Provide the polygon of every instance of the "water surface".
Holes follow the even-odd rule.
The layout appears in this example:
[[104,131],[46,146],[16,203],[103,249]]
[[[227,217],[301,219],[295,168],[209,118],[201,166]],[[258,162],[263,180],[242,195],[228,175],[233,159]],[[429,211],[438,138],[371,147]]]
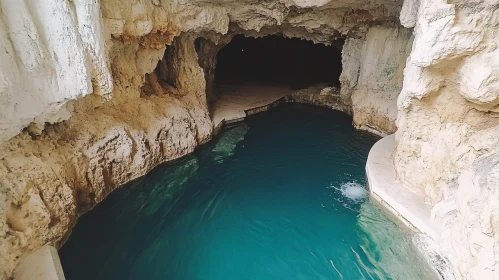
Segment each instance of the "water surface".
[[432,275],[416,253],[407,234],[390,221],[368,200],[364,185],[364,167],[369,149],[379,138],[371,134],[353,129],[350,117],[340,112],[300,105],[287,105],[250,117],[245,123],[224,131],[219,137],[193,154],[180,160],[160,166],[145,176],[117,190],[92,211],[81,218],[68,241],[60,251],[63,267],[68,280],[79,279],[256,279],[433,279]]

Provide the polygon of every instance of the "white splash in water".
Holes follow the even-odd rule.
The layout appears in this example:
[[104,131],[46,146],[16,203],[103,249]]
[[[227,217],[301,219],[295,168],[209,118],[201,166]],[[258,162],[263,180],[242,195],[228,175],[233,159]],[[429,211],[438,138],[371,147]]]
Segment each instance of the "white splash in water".
[[367,197],[367,190],[360,184],[356,182],[349,182],[341,184],[339,188],[331,185],[331,188],[333,188],[340,192],[345,197],[353,201],[354,202],[359,202],[363,200]]
[[361,185],[355,182],[349,182],[341,185],[340,189],[343,195],[348,198],[352,200],[357,201],[363,199],[367,197],[367,192],[365,188]]

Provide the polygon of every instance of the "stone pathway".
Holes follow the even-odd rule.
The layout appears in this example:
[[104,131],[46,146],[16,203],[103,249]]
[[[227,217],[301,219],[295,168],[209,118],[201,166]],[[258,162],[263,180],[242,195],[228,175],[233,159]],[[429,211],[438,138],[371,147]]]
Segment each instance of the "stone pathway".
[[292,91],[291,87],[275,85],[255,84],[223,84],[219,86],[220,94],[220,99],[216,101],[211,110],[211,115],[216,128],[223,120],[228,121],[240,119],[246,117],[245,110],[267,105],[291,93]]

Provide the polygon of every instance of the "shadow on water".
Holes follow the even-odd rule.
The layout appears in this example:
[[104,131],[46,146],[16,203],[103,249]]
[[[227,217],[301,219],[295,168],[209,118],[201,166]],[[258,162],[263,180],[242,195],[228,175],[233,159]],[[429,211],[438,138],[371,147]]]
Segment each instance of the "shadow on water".
[[432,279],[432,274],[415,252],[409,236],[386,218],[378,209],[367,200],[367,192],[364,187],[364,165],[370,148],[379,138],[368,133],[354,130],[351,125],[351,118],[343,113],[300,105],[287,105],[248,118],[247,122],[224,131],[217,139],[202,147],[193,154],[177,161],[159,166],[145,176],[117,190],[93,210],[81,218],[69,240],[60,251],[64,270],[68,280],[77,279]]

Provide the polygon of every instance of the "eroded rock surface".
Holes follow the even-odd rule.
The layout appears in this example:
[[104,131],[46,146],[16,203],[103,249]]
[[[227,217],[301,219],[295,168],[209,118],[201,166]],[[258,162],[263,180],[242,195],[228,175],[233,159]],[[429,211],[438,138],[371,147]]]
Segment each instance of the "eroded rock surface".
[[457,279],[499,279],[499,211],[498,202],[499,184],[497,180],[499,119],[496,113],[499,93],[497,86],[499,82],[498,77],[499,7],[497,1],[405,1],[401,22],[408,27],[414,26],[414,44],[404,72],[403,88],[398,99],[397,142],[394,160],[399,180],[416,192],[429,204],[447,203],[451,206],[441,239],[441,250],[453,265]]
[[394,133],[396,129],[395,122],[397,115],[396,101],[402,87],[403,73],[405,62],[410,52],[412,40],[411,35],[411,30],[400,27],[388,27],[376,26],[369,29],[365,39],[347,39],[343,51],[343,60],[344,70],[340,79],[342,96],[343,100],[351,100],[355,126],[388,134]]
[[[78,216],[91,208],[117,187],[146,173],[159,163],[177,158],[191,152],[198,144],[206,141],[211,137],[212,127],[204,96],[204,83],[192,83],[178,88],[179,96],[165,92],[140,98],[140,90],[144,77],[137,77],[137,71],[147,63],[132,55],[120,58],[112,64],[115,77],[120,77],[122,83],[115,83],[115,98],[123,101],[103,102],[97,97],[94,101],[91,96],[81,102],[71,120],[47,127],[40,136],[26,132],[1,146],[0,179],[2,205],[0,223],[2,241],[0,245],[1,255],[0,262],[5,277],[9,274],[22,254],[48,243],[59,246],[74,225]],[[192,57],[182,55],[195,46],[184,42],[190,38],[180,38],[174,45],[182,46],[174,52],[179,57]],[[203,71],[199,66],[190,69],[188,60],[177,61],[178,71]],[[124,53],[135,53],[138,44],[124,45],[116,42],[114,46]]]

